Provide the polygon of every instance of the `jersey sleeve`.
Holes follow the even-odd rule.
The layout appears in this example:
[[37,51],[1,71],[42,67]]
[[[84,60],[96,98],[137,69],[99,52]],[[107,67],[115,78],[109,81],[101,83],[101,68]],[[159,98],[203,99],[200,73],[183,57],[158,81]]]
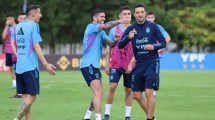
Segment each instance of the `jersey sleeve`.
[[32,36],[33,44],[37,43],[42,42],[42,37],[41,39],[40,32],[39,25],[36,23],[33,24],[32,32]]
[[153,44],[155,50],[161,49],[166,47],[166,41],[160,30],[158,26],[154,24],[155,37],[157,41],[158,40],[159,43]]
[[164,38],[167,38],[169,35],[164,28],[160,25],[158,25],[159,28]]
[[15,39],[15,27],[11,27],[10,29],[11,33],[10,35],[11,41],[14,41]]
[[97,24],[99,23],[95,24],[91,23],[90,25],[89,23],[87,30],[88,28],[88,33],[93,34],[94,33],[98,33],[99,32],[99,28],[101,24]]
[[103,41],[110,40],[112,40],[110,37],[109,38],[103,29],[101,32],[100,30]]
[[115,34],[115,27],[113,28],[111,28],[110,32],[109,30],[109,35],[108,35],[111,40],[114,40]]

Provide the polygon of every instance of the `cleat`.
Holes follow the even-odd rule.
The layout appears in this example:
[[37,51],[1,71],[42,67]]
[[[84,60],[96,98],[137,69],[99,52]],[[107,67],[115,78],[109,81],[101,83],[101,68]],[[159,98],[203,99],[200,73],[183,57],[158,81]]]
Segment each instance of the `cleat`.
[[23,95],[14,94],[16,95],[9,97],[12,98],[21,98],[22,96]]
[[107,114],[105,114],[103,119],[101,120],[109,120],[109,115]]
[[132,120],[131,117],[125,117],[125,120]]
[[82,119],[85,120],[91,120],[89,119]]

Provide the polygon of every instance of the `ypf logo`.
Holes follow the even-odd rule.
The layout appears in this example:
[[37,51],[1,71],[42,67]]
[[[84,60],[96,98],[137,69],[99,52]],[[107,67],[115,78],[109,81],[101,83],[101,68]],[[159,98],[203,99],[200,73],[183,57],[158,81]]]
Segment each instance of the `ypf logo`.
[[66,68],[70,65],[70,61],[66,58],[68,57],[63,56],[57,61],[57,65],[59,65],[59,67],[63,70],[68,69]]

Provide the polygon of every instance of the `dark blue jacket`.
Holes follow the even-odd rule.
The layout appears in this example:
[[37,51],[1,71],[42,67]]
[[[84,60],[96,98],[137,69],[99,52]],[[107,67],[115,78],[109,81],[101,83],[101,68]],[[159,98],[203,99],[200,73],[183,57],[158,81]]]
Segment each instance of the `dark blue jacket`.
[[[154,62],[159,60],[158,50],[166,47],[166,43],[165,39],[162,34],[158,27],[155,23],[150,22],[146,20],[144,20],[146,21],[142,24],[135,23],[131,25],[127,28],[122,36],[118,46],[121,50],[130,40],[128,37],[130,30],[131,32],[134,28],[136,31],[136,32],[133,39],[132,40],[133,51],[136,61],[136,65],[140,64],[141,65],[147,64],[151,62]],[[148,45],[146,44],[151,44],[154,46],[154,50],[146,50],[144,49],[144,45]]]

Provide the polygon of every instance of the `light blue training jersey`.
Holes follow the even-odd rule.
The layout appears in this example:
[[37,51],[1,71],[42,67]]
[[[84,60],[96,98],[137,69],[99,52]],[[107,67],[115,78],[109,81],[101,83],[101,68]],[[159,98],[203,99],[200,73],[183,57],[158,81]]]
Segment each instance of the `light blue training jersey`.
[[169,35],[166,31],[161,25],[157,24],[164,38],[166,39]]
[[42,39],[40,35],[40,31],[39,26],[38,24],[34,22],[29,20],[26,20],[20,23],[16,26],[16,32],[15,30],[16,35],[16,39],[14,38],[10,38],[13,40],[15,39],[16,41],[17,47],[17,55],[18,53],[16,68],[16,73],[21,74],[28,71],[35,70],[36,68],[39,70],[38,58],[35,50],[34,49],[33,45],[42,41]]
[[87,27],[84,34],[83,45],[84,52],[82,58],[81,62],[80,63],[80,68],[88,67],[92,64],[95,68],[100,68],[100,60],[102,52],[102,46],[104,41],[110,39],[106,34],[104,30],[100,31],[99,32],[99,28],[101,24],[97,23],[89,23]]

